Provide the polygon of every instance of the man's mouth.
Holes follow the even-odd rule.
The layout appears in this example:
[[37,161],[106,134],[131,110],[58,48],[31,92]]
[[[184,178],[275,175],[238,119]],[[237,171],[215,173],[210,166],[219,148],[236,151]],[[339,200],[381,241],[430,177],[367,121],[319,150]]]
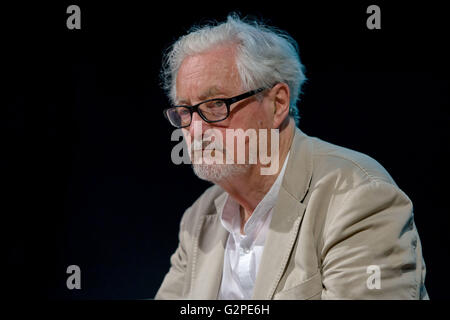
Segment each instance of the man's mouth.
[[213,141],[194,141],[192,148],[193,151],[205,151],[208,146],[212,144],[214,145],[208,149],[214,150],[218,150],[222,149],[215,145]]

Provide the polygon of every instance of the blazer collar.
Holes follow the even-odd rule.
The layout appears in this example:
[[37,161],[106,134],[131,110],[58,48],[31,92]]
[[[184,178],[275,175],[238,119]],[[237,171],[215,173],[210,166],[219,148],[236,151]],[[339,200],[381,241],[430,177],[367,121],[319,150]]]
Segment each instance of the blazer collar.
[[313,167],[313,161],[312,157],[313,151],[313,145],[309,137],[296,127],[295,129],[294,136],[290,151],[290,156],[287,165],[286,171],[283,180],[282,185],[287,192],[291,194],[291,196],[301,202],[303,201],[308,191],[312,177]]
[[275,206],[258,272],[254,289],[253,299],[271,299],[274,294],[283,273],[285,269],[296,239],[306,206],[302,202],[308,191],[312,175],[312,143],[308,138],[300,129],[296,128],[292,144],[289,158],[283,180]]

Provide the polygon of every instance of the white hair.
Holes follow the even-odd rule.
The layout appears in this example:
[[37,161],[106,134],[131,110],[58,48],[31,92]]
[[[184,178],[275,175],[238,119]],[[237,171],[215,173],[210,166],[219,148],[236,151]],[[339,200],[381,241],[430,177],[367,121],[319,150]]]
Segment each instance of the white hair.
[[297,42],[285,32],[273,27],[268,26],[259,21],[247,19],[240,19],[237,14],[233,13],[227,17],[227,21],[222,23],[213,23],[201,26],[195,26],[185,35],[181,37],[170,46],[165,55],[161,75],[163,87],[172,103],[176,102],[176,79],[179,68],[186,57],[204,52],[213,47],[223,44],[231,43],[237,45],[236,64],[242,84],[243,90],[251,90],[263,87],[269,88],[279,82],[287,83],[290,90],[290,113],[298,126],[299,115],[297,105],[300,97],[302,85],[305,81],[304,67],[300,61]]

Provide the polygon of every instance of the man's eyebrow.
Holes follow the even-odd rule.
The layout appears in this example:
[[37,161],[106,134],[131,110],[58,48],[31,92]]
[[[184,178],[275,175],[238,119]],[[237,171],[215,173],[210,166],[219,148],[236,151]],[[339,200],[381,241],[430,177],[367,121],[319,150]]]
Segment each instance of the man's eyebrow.
[[224,92],[217,87],[215,86],[211,86],[213,87],[210,87],[199,95],[199,99],[202,100],[206,100],[215,96],[219,94],[224,94]]
[[[225,94],[225,92],[217,87],[218,86],[214,86],[210,87],[201,93],[198,97],[200,101],[208,100],[209,99],[219,94]],[[187,100],[181,99],[177,101],[179,105],[189,105],[189,103]]]

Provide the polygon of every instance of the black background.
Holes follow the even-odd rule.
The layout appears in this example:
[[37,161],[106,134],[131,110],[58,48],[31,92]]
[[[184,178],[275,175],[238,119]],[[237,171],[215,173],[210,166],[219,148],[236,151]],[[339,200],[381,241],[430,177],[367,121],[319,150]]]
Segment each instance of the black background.
[[[363,152],[378,160],[413,201],[416,224],[421,238],[427,270],[426,285],[431,299],[448,299],[449,228],[448,207],[449,88],[448,39],[446,12],[440,3],[384,2],[380,1],[288,2],[170,2],[161,3],[119,2],[55,1],[55,3],[20,3],[2,6],[2,72],[4,93],[1,104],[3,184],[2,221],[7,271],[3,275],[3,287],[10,297],[30,297],[46,299],[140,299],[153,297],[169,267],[169,257],[176,247],[179,221],[183,212],[210,184],[195,178],[190,166],[173,166],[169,153],[176,143],[170,141],[171,129],[161,112],[168,102],[159,86],[158,75],[164,49],[192,25],[213,19],[222,20],[232,11],[255,16],[290,33],[298,42],[308,78],[300,105],[300,128],[308,135]],[[66,267],[73,264],[81,266],[82,290],[66,289]],[[366,9],[372,3],[381,7],[382,30],[368,30]],[[81,7],[81,30],[68,30],[66,9],[72,3]]]

